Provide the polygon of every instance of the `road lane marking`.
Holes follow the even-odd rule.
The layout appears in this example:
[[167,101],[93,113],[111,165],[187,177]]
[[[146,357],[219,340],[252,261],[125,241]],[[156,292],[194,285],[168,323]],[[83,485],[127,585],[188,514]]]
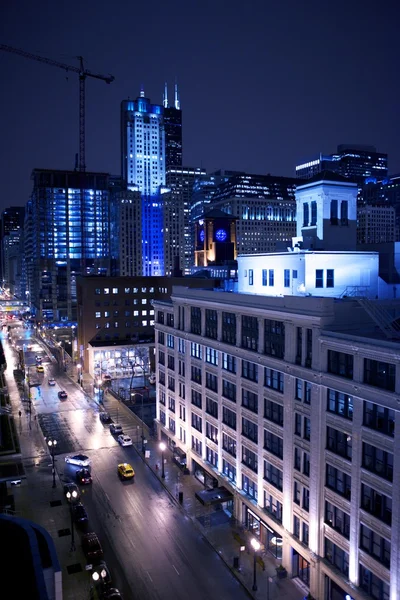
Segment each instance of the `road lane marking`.
[[175,566],[176,565],[172,565],[178,575],[179,575],[179,572]]
[[147,574],[151,582],[153,582],[153,581],[148,571],[146,571]]

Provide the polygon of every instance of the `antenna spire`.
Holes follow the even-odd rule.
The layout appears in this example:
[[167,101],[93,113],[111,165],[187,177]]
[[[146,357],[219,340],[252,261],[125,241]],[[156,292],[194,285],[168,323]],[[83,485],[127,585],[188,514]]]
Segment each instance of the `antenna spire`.
[[178,85],[176,81],[175,84],[175,109],[180,110],[180,103],[178,91]]
[[165,85],[163,97],[163,104],[164,108],[168,108],[168,89],[167,82],[165,82]]

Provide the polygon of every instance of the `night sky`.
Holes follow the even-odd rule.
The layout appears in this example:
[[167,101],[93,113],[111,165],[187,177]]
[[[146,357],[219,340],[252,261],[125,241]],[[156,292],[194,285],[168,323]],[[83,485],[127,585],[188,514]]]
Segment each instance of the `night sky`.
[[[331,3],[312,0],[184,0],[180,1],[78,0],[59,2],[52,0],[2,0],[0,10],[0,42],[76,66],[76,55],[84,56],[86,69],[116,76],[112,85],[87,78],[86,143],[86,169],[120,174],[120,100],[138,95],[141,83],[153,103],[161,103],[164,81],[168,80],[171,98],[175,76],[179,83],[183,121],[184,164],[214,170],[220,168],[293,176],[296,163],[313,157],[319,152],[332,153],[340,143],[368,143],[389,154],[389,173],[400,173],[400,86],[398,74],[400,41],[398,30],[400,7],[398,0],[376,2],[357,0],[338,1]],[[25,205],[32,188],[30,177],[33,168],[73,169],[78,145],[78,75],[0,51],[1,82],[0,107],[0,210],[12,205]]]

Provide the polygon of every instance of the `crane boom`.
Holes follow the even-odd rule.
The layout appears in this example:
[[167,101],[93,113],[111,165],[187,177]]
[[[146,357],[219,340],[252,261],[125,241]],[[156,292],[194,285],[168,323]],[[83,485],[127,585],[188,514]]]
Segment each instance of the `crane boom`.
[[79,74],[79,170],[84,172],[86,168],[85,157],[85,82],[87,77],[90,77],[102,80],[109,84],[113,82],[115,78],[111,75],[104,75],[92,72],[84,68],[83,57],[77,57],[80,63],[79,66],[73,66],[28,52],[27,51],[2,44],[0,44],[0,50],[11,53],[52,66]]

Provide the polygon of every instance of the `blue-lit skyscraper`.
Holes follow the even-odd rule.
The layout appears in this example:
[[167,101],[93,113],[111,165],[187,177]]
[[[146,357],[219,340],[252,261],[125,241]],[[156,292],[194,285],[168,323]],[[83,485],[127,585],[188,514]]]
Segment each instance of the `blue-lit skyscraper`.
[[109,181],[109,174],[99,173],[35,169],[32,174],[33,192],[26,208],[25,221],[25,254],[28,290],[32,306],[35,307],[38,319],[57,321],[65,319],[76,320],[76,275],[81,274],[110,274],[111,265]]
[[[146,98],[143,89],[136,101],[124,100],[121,104],[121,174],[129,189],[140,191],[142,198],[141,223],[143,266],[143,272],[137,275],[165,275],[163,216],[163,196],[166,180],[166,170],[169,165],[178,166],[182,161],[182,146],[181,113],[177,87],[175,87],[174,107],[169,106],[166,87],[162,105],[152,104],[149,98]],[[134,224],[136,228],[140,224]]]

